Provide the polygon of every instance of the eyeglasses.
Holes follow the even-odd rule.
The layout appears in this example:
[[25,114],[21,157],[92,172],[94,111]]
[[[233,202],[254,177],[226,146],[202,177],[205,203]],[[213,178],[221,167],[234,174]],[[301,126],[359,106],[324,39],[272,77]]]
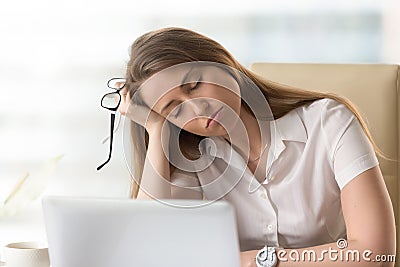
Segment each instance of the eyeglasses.
[[120,91],[121,90],[125,87],[126,81],[124,78],[111,78],[107,83],[107,87],[113,90],[115,90],[115,92],[108,93],[103,96],[101,100],[101,106],[106,109],[111,111],[111,116],[110,137],[110,141],[109,154],[108,158],[104,163],[97,167],[97,170],[99,170],[105,166],[110,160],[111,159],[112,147],[114,129],[115,119],[115,114],[121,102],[121,98]]

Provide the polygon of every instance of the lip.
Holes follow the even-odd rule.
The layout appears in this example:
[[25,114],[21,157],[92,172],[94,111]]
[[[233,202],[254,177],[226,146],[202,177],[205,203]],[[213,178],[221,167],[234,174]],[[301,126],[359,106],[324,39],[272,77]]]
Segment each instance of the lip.
[[208,128],[210,123],[220,112],[223,108],[222,106],[221,108],[220,108],[215,112],[213,113],[210,119],[208,119],[207,123],[206,128]]

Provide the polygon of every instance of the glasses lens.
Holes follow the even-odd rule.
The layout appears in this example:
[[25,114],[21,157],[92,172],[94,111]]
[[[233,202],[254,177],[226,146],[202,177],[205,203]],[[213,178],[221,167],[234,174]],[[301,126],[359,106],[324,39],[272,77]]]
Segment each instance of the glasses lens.
[[101,103],[103,107],[108,108],[112,108],[110,109],[117,108],[120,101],[120,95],[117,93],[111,93],[104,95],[104,96]]
[[108,87],[114,89],[122,89],[125,85],[125,79],[121,78],[112,78],[114,79],[110,79],[107,84]]

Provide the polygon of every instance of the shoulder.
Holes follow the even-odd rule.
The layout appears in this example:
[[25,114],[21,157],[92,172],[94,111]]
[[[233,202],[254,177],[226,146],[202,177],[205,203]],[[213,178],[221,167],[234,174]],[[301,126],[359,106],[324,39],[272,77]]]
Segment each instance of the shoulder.
[[297,108],[299,111],[303,111],[306,113],[312,113],[321,114],[322,112],[331,111],[343,112],[349,111],[346,105],[342,103],[335,99],[329,98],[323,98],[314,101],[310,104],[307,104]]
[[310,104],[299,107],[296,110],[304,125],[309,136],[313,141],[313,142],[325,147],[328,151],[331,156],[334,150],[343,134],[348,130],[351,125],[357,124],[358,120],[354,113],[344,104],[337,100],[329,98],[324,98],[315,101]]
[[324,130],[326,126],[328,131],[333,127],[337,128],[355,117],[354,113],[344,104],[334,99],[328,98],[324,98],[315,101],[310,104],[299,107],[296,110],[299,115],[305,123],[309,125],[319,124]]

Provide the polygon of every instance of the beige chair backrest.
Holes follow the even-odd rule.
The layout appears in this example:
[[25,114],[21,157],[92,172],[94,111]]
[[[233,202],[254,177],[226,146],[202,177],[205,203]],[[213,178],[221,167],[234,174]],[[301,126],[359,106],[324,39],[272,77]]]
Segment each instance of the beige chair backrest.
[[[268,79],[276,82],[310,90],[324,92],[333,92],[345,97],[354,103],[360,112],[368,127],[376,143],[383,153],[390,158],[397,160],[400,152],[399,139],[399,116],[400,112],[399,105],[400,70],[399,65],[375,64],[320,64],[298,63],[252,63],[250,69],[254,72]],[[399,232],[399,200],[400,184],[398,179],[400,168],[399,162],[392,162],[379,157],[380,167],[386,183],[392,201],[395,214],[397,229],[397,259],[400,255]],[[398,262],[395,266],[400,266]]]

